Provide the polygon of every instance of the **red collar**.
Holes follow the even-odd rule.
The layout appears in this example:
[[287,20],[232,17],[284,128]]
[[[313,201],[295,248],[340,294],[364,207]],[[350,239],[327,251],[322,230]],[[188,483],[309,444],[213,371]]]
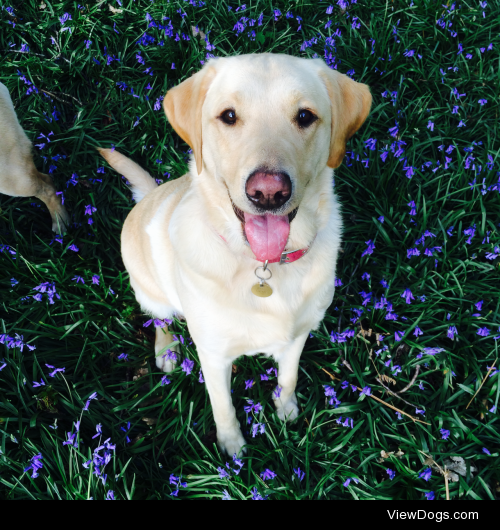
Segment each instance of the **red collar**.
[[[268,263],[275,263],[284,264],[291,263],[298,260],[307,253],[310,249],[317,235],[315,235],[309,246],[303,249],[282,252],[281,257],[273,260],[269,260]],[[220,237],[227,243],[227,242],[223,236],[219,234]]]

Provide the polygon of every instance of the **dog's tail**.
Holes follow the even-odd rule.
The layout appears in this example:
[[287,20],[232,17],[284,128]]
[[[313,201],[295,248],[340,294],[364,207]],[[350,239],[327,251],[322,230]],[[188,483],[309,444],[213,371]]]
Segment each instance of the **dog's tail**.
[[112,167],[117,171],[125,176],[131,184],[131,189],[134,201],[139,202],[147,194],[158,186],[155,180],[143,169],[137,164],[122,154],[115,150],[101,148],[97,148],[99,152],[108,163]]

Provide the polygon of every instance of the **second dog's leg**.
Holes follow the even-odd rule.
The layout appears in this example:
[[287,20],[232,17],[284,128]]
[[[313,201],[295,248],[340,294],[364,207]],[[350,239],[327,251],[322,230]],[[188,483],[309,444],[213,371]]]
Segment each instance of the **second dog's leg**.
[[49,210],[52,220],[52,230],[58,234],[64,234],[69,223],[70,219],[65,207],[62,204],[61,200],[57,195],[52,180],[50,176],[39,172],[38,171],[35,177],[37,179],[35,196],[44,202]]
[[[167,325],[163,328],[159,327],[156,328],[155,351],[155,356],[175,340],[169,331]],[[175,363],[171,359],[167,359],[167,350],[165,350],[160,356],[156,357],[156,366],[161,370],[165,372],[171,372],[175,367]],[[179,349],[178,345],[177,345],[170,348],[171,351],[178,353]]]
[[198,352],[201,363],[203,375],[209,394],[217,430],[217,441],[219,446],[222,451],[226,451],[229,455],[238,455],[242,448],[246,443],[240,429],[232,402],[230,389],[232,368],[232,361],[224,358],[211,358],[209,354],[204,354],[198,348]]
[[298,410],[297,399],[295,393],[296,382],[297,384],[299,362],[308,333],[306,333],[296,338],[291,346],[285,350],[275,358],[279,365],[278,378],[278,384],[281,388],[280,398],[276,398],[273,392],[273,398],[279,418],[283,420],[293,421],[298,415]]

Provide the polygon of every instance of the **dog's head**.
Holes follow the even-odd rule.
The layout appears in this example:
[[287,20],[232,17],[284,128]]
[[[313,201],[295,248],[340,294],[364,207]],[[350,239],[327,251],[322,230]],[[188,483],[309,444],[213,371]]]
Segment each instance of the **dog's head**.
[[264,53],[243,55],[209,60],[200,71],[167,92],[163,104],[166,115],[175,130],[192,148],[199,178],[212,178],[226,188],[235,214],[244,224],[244,232],[256,258],[263,261],[278,258],[286,246],[291,222],[308,188],[326,167],[336,168],[342,163],[347,141],[362,125],[369,113],[372,99],[368,86],[354,81],[347,76],[329,68],[322,59],[305,59],[283,54]]

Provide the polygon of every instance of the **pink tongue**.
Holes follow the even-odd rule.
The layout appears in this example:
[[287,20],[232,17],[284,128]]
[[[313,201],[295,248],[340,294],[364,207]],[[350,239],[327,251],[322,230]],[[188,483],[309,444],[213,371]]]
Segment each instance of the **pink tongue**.
[[288,215],[278,216],[267,214],[262,216],[249,214],[244,212],[245,224],[245,233],[251,248],[257,260],[261,261],[278,259],[285,248],[289,234],[290,228]]

